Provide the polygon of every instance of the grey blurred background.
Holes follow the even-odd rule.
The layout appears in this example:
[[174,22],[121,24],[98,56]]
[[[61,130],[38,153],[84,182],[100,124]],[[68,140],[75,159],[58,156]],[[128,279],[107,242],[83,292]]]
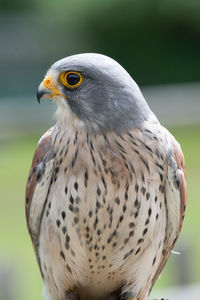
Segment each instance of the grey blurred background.
[[40,299],[42,283],[26,228],[24,212],[24,192],[26,179],[35,146],[39,138],[54,122],[54,104],[44,100],[41,105],[37,104],[35,94],[38,86],[49,66],[57,60],[69,55],[84,52],[96,52],[109,55],[125,67],[139,85],[149,104],[161,122],[167,126],[181,143],[186,158],[189,190],[189,203],[184,226],[176,249],[181,255],[172,254],[162,276],[157,282],[150,299],[157,297],[163,297],[175,300],[184,299],[200,299],[200,257],[199,219],[200,203],[199,199],[200,139],[200,0],[185,1],[177,0],[103,0],[99,1],[85,0],[58,0],[28,0],[0,0],[0,147],[0,251],[0,300],[23,299],[35,300]]

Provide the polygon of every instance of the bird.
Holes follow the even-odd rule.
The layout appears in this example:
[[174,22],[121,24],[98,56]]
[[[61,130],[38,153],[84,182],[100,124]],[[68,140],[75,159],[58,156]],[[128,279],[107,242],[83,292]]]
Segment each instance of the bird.
[[184,158],[180,145],[169,131],[161,125],[147,103],[139,87],[126,70],[115,60],[105,55],[94,53],[84,53],[68,56],[54,63],[47,72],[37,91],[37,100],[49,99],[56,103],[56,123],[40,139],[35,151],[26,186],[25,206],[27,225],[36,255],[44,285],[43,293],[46,300],[86,300],[96,299],[115,300],[119,299],[134,300],[146,300],[162,270],[178,238],[183,222],[187,198],[187,190]]

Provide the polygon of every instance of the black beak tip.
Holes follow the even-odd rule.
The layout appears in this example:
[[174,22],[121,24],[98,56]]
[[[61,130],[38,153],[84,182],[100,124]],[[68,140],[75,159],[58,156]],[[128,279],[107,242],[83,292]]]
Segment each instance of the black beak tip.
[[49,94],[48,93],[47,91],[40,88],[38,88],[37,93],[37,99],[39,104],[40,104],[40,100],[45,94]]
[[45,92],[42,90],[38,88],[37,93],[37,100],[40,105],[40,100],[42,96],[43,96]]
[[45,89],[43,89],[39,87],[37,91],[37,95],[36,93],[38,102],[40,105],[40,100],[43,96],[48,97],[49,94],[51,94],[51,92]]

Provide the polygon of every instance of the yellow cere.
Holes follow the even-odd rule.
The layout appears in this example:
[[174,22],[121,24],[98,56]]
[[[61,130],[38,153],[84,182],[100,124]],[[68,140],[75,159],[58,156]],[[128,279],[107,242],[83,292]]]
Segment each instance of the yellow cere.
[[60,82],[61,80],[62,84],[66,86],[67,88],[72,89],[79,87],[82,83],[83,79],[83,77],[79,72],[73,71],[68,71],[70,72],[65,72],[61,73],[60,78]]
[[48,76],[49,77],[45,77],[45,79],[43,81],[44,86],[47,88],[53,87],[53,83],[50,77]]
[[66,96],[59,91],[56,85],[55,83],[54,85],[54,83],[50,76],[48,76],[44,78],[43,82],[44,86],[52,92],[49,96],[48,94],[48,98],[51,97],[51,98],[56,96],[60,96],[64,98],[66,98]]

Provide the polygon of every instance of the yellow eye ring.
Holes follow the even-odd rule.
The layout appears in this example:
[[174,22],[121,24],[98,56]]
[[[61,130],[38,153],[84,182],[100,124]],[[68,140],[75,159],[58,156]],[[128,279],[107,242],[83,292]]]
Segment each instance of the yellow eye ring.
[[81,74],[77,72],[73,71],[68,71],[70,72],[64,72],[60,75],[60,79],[63,85],[65,85],[67,88],[72,89],[76,88],[82,84],[83,78]]

